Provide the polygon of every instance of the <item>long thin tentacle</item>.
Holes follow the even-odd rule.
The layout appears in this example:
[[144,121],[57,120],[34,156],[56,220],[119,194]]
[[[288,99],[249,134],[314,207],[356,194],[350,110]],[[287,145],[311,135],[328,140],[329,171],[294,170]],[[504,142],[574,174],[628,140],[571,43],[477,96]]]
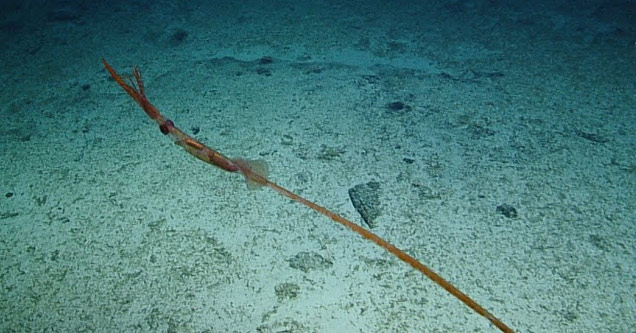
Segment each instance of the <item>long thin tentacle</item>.
[[133,69],[133,74],[137,83],[137,88],[127,84],[106,61],[102,59],[103,64],[106,69],[114,80],[139,104],[149,117],[161,125],[165,120],[158,111],[148,100],[145,95],[143,83],[141,79],[140,71],[136,68]]

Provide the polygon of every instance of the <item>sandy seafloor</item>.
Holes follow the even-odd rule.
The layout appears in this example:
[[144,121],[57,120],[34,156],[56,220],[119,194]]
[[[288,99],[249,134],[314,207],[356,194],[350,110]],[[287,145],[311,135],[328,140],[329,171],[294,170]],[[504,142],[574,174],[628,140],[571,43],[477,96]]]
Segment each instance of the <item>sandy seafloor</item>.
[[[380,183],[380,216],[373,231],[433,268],[518,332],[633,332],[636,315],[636,26],[634,1],[575,1],[512,2],[477,0],[436,2],[372,1],[199,1],[177,4],[167,1],[135,1],[77,4],[67,1],[2,3],[0,26],[0,150],[0,332],[495,332],[494,326],[406,264],[334,222],[267,189],[248,191],[240,175],[227,173],[196,160],[173,144],[108,76],[100,62],[103,56],[120,72],[129,74],[134,64],[142,70],[149,99],[181,129],[228,156],[267,160],[271,180],[360,224],[364,223],[347,195],[350,187],[372,181]],[[507,218],[495,209],[502,204],[514,206],[519,216]],[[396,101],[405,105],[400,111],[388,106]],[[298,258],[315,260],[298,266]]]

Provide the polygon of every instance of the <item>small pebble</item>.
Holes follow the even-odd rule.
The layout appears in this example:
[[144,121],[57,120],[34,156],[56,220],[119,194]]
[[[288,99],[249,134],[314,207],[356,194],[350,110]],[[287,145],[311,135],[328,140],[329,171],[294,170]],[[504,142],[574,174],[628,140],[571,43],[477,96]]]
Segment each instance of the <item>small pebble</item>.
[[387,108],[393,111],[398,111],[403,110],[406,106],[403,102],[397,101],[395,102],[394,102],[387,104]]
[[496,207],[496,212],[501,214],[508,218],[516,218],[518,215],[517,210],[512,206],[508,204],[503,204]]
[[273,58],[268,56],[263,56],[265,57],[260,58],[259,63],[265,65],[265,64],[269,64],[273,63]]

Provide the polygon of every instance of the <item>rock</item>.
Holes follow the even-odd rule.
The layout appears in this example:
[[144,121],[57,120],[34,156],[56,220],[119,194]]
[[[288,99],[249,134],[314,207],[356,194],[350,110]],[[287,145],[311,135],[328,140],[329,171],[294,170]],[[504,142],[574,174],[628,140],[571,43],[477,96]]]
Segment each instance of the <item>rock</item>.
[[369,228],[373,228],[377,226],[376,219],[381,215],[379,195],[380,185],[378,182],[369,182],[364,184],[359,184],[355,186],[348,191],[351,200],[354,207],[360,214],[364,221],[368,226]]
[[496,212],[501,214],[508,218],[516,218],[518,215],[517,210],[512,206],[508,204],[503,204],[496,207]]

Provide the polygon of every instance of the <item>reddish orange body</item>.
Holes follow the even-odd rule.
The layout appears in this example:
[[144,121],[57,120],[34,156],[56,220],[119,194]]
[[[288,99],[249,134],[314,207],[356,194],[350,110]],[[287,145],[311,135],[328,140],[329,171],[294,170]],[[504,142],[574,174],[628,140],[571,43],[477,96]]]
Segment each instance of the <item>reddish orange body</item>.
[[268,180],[265,172],[257,168],[257,164],[250,161],[240,159],[232,160],[189,136],[176,127],[172,121],[164,117],[146,98],[140,72],[137,68],[133,68],[133,75],[136,81],[137,88],[127,84],[103,58],[103,65],[113,78],[141,107],[149,117],[157,122],[162,133],[171,136],[177,145],[181,146],[189,153],[203,161],[230,172],[241,171],[248,183],[266,186],[287,197],[310,208],[315,211],[328,217],[376,244],[417,270],[439,285],[476,312],[487,319],[503,332],[509,333],[514,331],[472,299],[421,262],[370,231],[339,215],[292,192]]

